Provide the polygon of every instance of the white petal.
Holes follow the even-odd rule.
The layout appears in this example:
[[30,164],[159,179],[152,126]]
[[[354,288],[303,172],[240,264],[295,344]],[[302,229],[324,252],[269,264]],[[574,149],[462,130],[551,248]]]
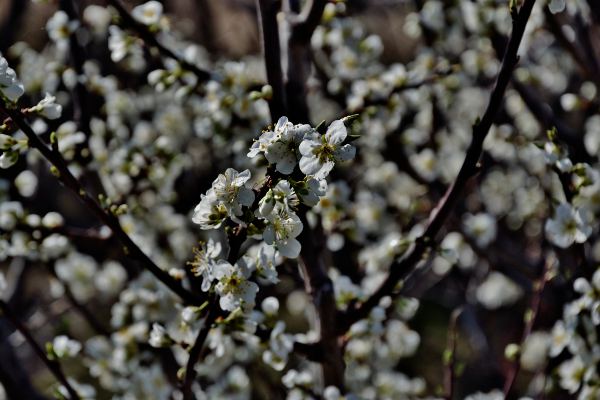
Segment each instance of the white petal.
[[322,165],[317,157],[303,156],[300,161],[299,166],[300,164],[300,169],[304,174],[309,175],[314,175],[321,169],[323,165]]
[[[241,186],[248,181],[251,177],[251,172],[247,169],[241,172],[234,178],[233,183],[236,186]],[[235,176],[236,171],[230,168],[226,171],[232,170],[234,171],[234,175],[232,176]]]
[[265,229],[263,233],[263,238],[267,244],[271,245],[274,243],[275,239],[275,233],[274,229],[272,225],[268,225]]
[[238,196],[238,200],[242,205],[247,206],[251,206],[254,201],[255,197],[254,191],[250,189],[243,187],[239,189]]
[[276,131],[280,131],[284,129],[288,122],[288,118],[284,116],[280,117],[276,125],[275,130]]
[[296,157],[292,153],[288,153],[287,155],[279,160],[276,165],[276,170],[283,174],[288,175],[292,173],[297,163]]
[[566,7],[566,1],[564,0],[551,0],[549,4],[549,8],[551,12],[551,13],[555,14],[563,11]]
[[336,150],[334,156],[337,162],[338,161],[345,161],[350,160],[354,158],[356,153],[356,148],[349,144],[347,144]]
[[346,128],[344,124],[341,120],[336,120],[331,123],[327,130],[325,136],[328,143],[336,145],[337,144],[341,144],[345,140],[347,136],[347,132]]
[[315,149],[321,145],[317,140],[307,139],[305,139],[300,143],[299,148],[300,153],[304,156],[308,156],[313,155]]
[[314,174],[315,177],[319,179],[325,179],[333,168],[334,166],[334,162],[332,161],[327,161],[321,168],[321,169]]
[[277,248],[282,255],[289,258],[296,258],[300,254],[301,248],[301,244],[295,239],[288,239],[288,240],[277,243]]

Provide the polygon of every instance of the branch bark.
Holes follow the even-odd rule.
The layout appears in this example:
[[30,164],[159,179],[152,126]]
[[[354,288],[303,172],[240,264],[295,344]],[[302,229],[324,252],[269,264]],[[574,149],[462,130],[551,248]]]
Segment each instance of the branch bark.
[[211,305],[209,307],[208,313],[204,321],[204,325],[201,329],[190,351],[188,361],[186,365],[184,382],[182,386],[183,400],[192,400],[195,398],[192,390],[192,386],[196,376],[195,366],[202,356],[205,341],[211,328],[219,313],[219,307],[217,299],[212,299]]
[[266,70],[267,80],[271,86],[273,91],[273,95],[269,102],[270,113],[273,124],[282,116],[286,115],[286,103],[283,77],[283,73],[281,63],[281,53],[279,31],[277,18],[277,14],[280,9],[280,1],[276,0],[256,0],[257,4],[259,25],[261,36]]
[[311,64],[310,41],[313,33],[320,21],[327,2],[326,0],[313,0],[308,4],[303,12],[304,17],[293,24],[290,36],[288,42],[288,65],[286,89],[287,96],[288,116],[291,120],[297,123],[309,123],[309,112],[307,102],[307,97],[306,82],[310,72]]
[[343,355],[336,328],[337,324],[337,310],[335,300],[334,285],[329,277],[321,256],[322,252],[322,245],[325,241],[323,237],[312,230],[306,218],[306,212],[301,212],[300,217],[304,227],[302,232],[298,239],[302,244],[301,254],[302,268],[306,291],[311,297],[317,313],[316,327],[319,334],[319,343],[323,356],[320,361],[322,369],[324,387],[333,386],[343,389],[344,383],[344,373],[345,367],[343,359]]

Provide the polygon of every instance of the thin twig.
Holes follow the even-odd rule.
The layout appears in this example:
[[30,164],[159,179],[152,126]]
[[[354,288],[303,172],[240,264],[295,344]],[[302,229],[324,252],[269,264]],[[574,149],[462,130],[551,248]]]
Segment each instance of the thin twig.
[[36,354],[43,362],[50,371],[65,388],[67,390],[68,394],[71,399],[80,399],[80,397],[68,381],[58,361],[53,359],[49,359],[45,352],[35,340],[29,330],[17,317],[8,306],[6,302],[0,299],[0,309],[5,317],[8,319],[23,336],[28,343],[33,349]]
[[447,189],[446,193],[432,211],[424,232],[414,243],[403,258],[393,264],[387,277],[377,290],[363,303],[340,316],[339,334],[343,334],[353,323],[367,316],[383,297],[390,294],[405,275],[411,271],[421,259],[433,242],[452,211],[456,202],[460,196],[467,183],[479,170],[478,163],[482,153],[483,143],[501,106],[505,91],[511,79],[512,73],[518,61],[518,49],[524,34],[525,28],[536,0],[525,0],[519,11],[513,17],[513,31],[507,45],[498,77],[485,111],[480,121],[476,122],[473,126],[472,138],[463,163],[454,183]]
[[[535,288],[532,297],[531,307],[526,311],[525,318],[525,327],[522,335],[520,344],[521,348],[531,333],[534,325],[538,316],[541,304],[543,292],[547,283],[550,278],[550,270],[554,262],[554,258],[548,258],[545,263],[545,265],[541,276],[534,286]],[[503,391],[505,397],[509,395],[513,387],[520,369],[520,356],[517,356],[512,362],[510,370],[508,372]]]
[[462,308],[457,308],[452,312],[449,323],[447,341],[447,345],[444,356],[444,363],[445,367],[444,374],[444,385],[446,396],[445,394],[446,399],[451,400],[454,395],[454,383],[456,376],[456,353],[458,330],[458,320],[462,312]]

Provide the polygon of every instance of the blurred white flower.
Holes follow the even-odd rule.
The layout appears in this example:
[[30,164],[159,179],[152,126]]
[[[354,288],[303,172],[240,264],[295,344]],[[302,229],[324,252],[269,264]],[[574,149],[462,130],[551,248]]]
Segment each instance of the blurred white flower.
[[548,6],[551,12],[554,14],[564,11],[566,7],[566,1],[564,0],[550,0]]
[[271,333],[268,344],[269,348],[263,352],[263,356],[262,357],[263,361],[277,371],[282,371],[287,363],[289,353],[293,350],[293,340],[291,335],[285,334],[285,324],[282,320],[277,322]]
[[578,390],[582,383],[586,370],[586,366],[581,357],[577,355],[561,364],[558,368],[558,372],[560,379],[560,386],[573,395]]
[[137,21],[145,25],[151,26],[159,23],[163,13],[163,6],[160,2],[156,1],[149,1],[147,2],[135,7],[132,11],[131,14]]
[[15,185],[18,190],[20,195],[24,197],[31,197],[35,192],[37,188],[38,181],[37,177],[34,173],[29,170],[23,170],[15,179]]
[[478,247],[487,247],[496,237],[496,233],[497,229],[496,224],[496,220],[492,215],[485,213],[480,213],[473,215],[467,213],[463,219],[463,223],[466,234],[472,237],[477,243]]
[[477,300],[485,307],[493,310],[505,306],[512,305],[521,297],[523,293],[522,289],[504,275],[495,271],[491,271],[485,281],[480,284],[476,291]]
[[52,343],[52,347],[55,355],[59,358],[68,357],[73,357],[77,355],[83,346],[77,341],[72,339],[71,339],[64,335],[59,335],[54,338]]

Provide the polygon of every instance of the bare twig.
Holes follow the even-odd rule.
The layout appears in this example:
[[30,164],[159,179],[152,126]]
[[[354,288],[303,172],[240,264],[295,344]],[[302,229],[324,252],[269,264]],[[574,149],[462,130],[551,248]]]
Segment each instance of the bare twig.
[[498,77],[487,106],[482,118],[473,125],[472,139],[467,151],[463,164],[453,184],[447,189],[446,193],[432,212],[423,234],[414,243],[402,259],[393,264],[387,277],[378,289],[363,303],[351,310],[340,316],[339,333],[343,334],[353,323],[367,316],[383,297],[390,294],[405,275],[411,271],[421,259],[434,240],[452,211],[466,184],[479,171],[478,162],[482,153],[483,143],[502,104],[503,97],[519,58],[517,54],[528,20],[536,0],[525,0],[519,11],[514,15],[513,24],[513,31],[506,48]]
[[80,397],[68,381],[58,361],[53,359],[49,359],[45,352],[35,340],[29,330],[10,309],[6,302],[0,299],[0,309],[2,313],[15,327],[23,336],[28,343],[33,349],[36,354],[43,362],[50,371],[65,388],[67,390],[68,394],[71,399],[80,399]]
[[454,395],[454,383],[456,376],[456,353],[458,330],[458,320],[462,312],[462,308],[457,308],[452,312],[449,323],[447,341],[447,346],[444,355],[444,363],[445,367],[444,374],[444,381],[445,395],[446,399],[451,400]]
[[[525,318],[525,327],[520,341],[521,348],[531,333],[539,313],[543,292],[547,282],[550,278],[550,270],[554,262],[554,258],[548,258],[545,263],[545,265],[541,276],[534,285],[534,291],[531,302],[531,307],[526,311]],[[503,390],[505,397],[509,395],[516,380],[516,378],[520,370],[520,356],[517,356],[512,362],[510,370],[508,371]]]

